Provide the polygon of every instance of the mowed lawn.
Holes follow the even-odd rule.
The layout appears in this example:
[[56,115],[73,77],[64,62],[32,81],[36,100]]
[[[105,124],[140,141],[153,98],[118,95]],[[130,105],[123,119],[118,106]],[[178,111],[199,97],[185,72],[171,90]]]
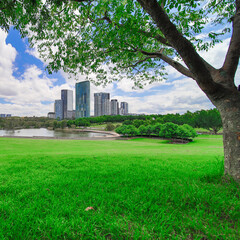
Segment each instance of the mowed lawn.
[[[131,239],[240,239],[240,213],[239,184],[235,183],[230,179],[223,177],[223,155],[222,136],[200,136],[191,143],[185,144],[170,144],[166,141],[154,139],[140,139],[107,141],[57,140],[22,139],[0,138],[0,239]],[[93,210],[85,211],[86,207],[93,207]]]

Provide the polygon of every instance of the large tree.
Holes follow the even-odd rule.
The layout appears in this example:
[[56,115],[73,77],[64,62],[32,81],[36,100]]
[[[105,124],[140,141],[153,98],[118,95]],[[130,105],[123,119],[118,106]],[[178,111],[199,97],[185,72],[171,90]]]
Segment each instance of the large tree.
[[[121,1],[113,0],[69,0],[62,1],[56,0],[36,1],[24,0],[9,0],[4,2],[12,3],[11,7],[6,6],[0,1],[1,24],[6,30],[12,23],[20,30],[23,36],[28,35],[31,44],[37,46],[41,56],[48,61],[48,69],[50,73],[61,69],[70,73],[82,73],[90,77],[92,73],[96,74],[98,83],[103,84],[109,81],[125,78],[133,79],[136,85],[141,85],[147,81],[151,82],[165,78],[165,66],[170,65],[182,74],[194,80],[220,112],[222,120],[225,162],[225,173],[233,176],[237,181],[240,177],[240,93],[234,83],[235,74],[239,64],[240,48],[240,0],[189,0],[125,0]],[[231,34],[229,46],[221,68],[216,69],[200,56],[198,52],[202,50],[206,50],[215,45],[224,34]]]

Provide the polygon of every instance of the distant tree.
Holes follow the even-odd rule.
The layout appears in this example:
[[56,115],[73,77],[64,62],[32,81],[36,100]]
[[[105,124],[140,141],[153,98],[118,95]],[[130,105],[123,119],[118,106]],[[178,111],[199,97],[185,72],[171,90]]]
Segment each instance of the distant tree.
[[176,137],[179,138],[184,139],[195,138],[197,135],[196,131],[190,126],[186,124],[178,126],[178,128],[176,130]]
[[177,133],[178,125],[170,122],[168,123],[162,124],[161,129],[159,133],[160,138],[161,137],[168,138],[173,138],[177,137]]
[[196,115],[196,123],[199,127],[204,128],[209,130],[215,134],[222,128],[222,122],[221,117],[219,111],[215,108],[216,109],[206,110],[202,110],[197,112]]
[[141,127],[140,126],[145,124],[145,121],[143,120],[136,119],[134,120],[133,120],[132,124],[137,128]]
[[147,134],[147,126],[143,125],[141,125],[138,129],[139,134],[142,136],[148,135]]
[[133,121],[131,120],[125,120],[123,123],[123,125],[132,125],[133,123]]
[[162,124],[158,123],[156,123],[156,124],[152,126],[152,133],[158,136],[162,126]]
[[88,120],[84,118],[80,118],[75,120],[75,125],[78,126],[82,126],[87,127],[91,125],[89,120]]
[[113,131],[115,129],[115,125],[111,123],[107,123],[106,127],[105,128],[106,131]]
[[56,121],[53,121],[53,129],[59,128],[58,127],[58,121],[54,120]]
[[61,128],[63,129],[67,127],[67,121],[66,120],[62,120],[60,123]]
[[130,137],[138,135],[138,130],[135,126],[131,125],[123,125],[115,129],[115,130],[118,134],[122,134],[124,136],[132,136]]

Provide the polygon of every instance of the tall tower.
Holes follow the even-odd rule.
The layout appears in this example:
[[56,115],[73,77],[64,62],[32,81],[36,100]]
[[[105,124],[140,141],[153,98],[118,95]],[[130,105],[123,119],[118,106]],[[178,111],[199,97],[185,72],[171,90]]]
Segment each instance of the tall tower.
[[112,99],[111,102],[111,115],[118,115],[119,113],[119,104],[117,99]]
[[121,102],[120,109],[120,115],[128,115],[128,103],[126,102]]
[[94,93],[94,116],[110,115],[110,95],[109,93],[105,93],[101,92],[102,93]]
[[55,100],[54,108],[55,114],[55,118],[61,120],[63,119],[63,105],[62,100]]
[[76,83],[75,92],[76,90],[76,119],[79,118],[86,117],[90,117],[90,82],[88,81],[84,81],[82,82]]
[[68,119],[72,118],[73,108],[73,91],[71,90],[67,90],[63,89],[65,90],[61,90],[61,97],[63,108],[63,119]]

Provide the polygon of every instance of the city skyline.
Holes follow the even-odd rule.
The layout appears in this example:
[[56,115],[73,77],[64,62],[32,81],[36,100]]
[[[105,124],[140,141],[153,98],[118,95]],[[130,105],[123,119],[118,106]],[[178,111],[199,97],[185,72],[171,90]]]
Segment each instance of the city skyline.
[[[77,78],[79,82],[85,80],[85,76],[77,75],[75,78],[61,71],[50,75],[44,70],[47,64],[40,57],[35,49],[30,49],[27,39],[21,39],[17,30],[10,30],[9,35],[2,30],[0,30],[0,65],[1,69],[0,84],[0,108],[2,113],[8,113],[14,116],[46,116],[48,112],[53,111],[55,99],[60,99],[60,89],[67,89],[74,90]],[[93,109],[94,101],[93,92],[109,92],[114,100],[118,98],[119,102],[125,101],[129,103],[131,107],[130,113],[149,114],[183,113],[188,110],[193,112],[197,110],[205,109],[209,109],[214,107],[194,81],[188,78],[182,76],[170,67],[167,67],[168,73],[168,81],[157,82],[147,86],[143,89],[132,90],[133,83],[127,79],[109,84],[104,88],[101,86],[94,86],[91,82],[91,88],[90,105],[92,110],[90,114],[93,115]],[[221,66],[219,59],[222,59],[226,52],[229,40],[226,36],[222,43],[216,44],[215,48],[200,54],[216,67]],[[236,85],[240,85],[240,73],[238,69],[236,79]]]
[[[75,110],[73,104],[73,91],[68,89],[61,89],[61,99],[56,99],[54,105],[54,112],[48,112],[47,115],[48,118],[52,118],[60,120],[67,119],[76,119],[86,117],[90,117],[90,81],[83,81],[75,84]],[[110,93],[102,92],[94,93],[94,117],[105,115],[126,115],[130,114],[128,108],[128,102],[121,102],[119,103],[117,99],[110,99]]]

